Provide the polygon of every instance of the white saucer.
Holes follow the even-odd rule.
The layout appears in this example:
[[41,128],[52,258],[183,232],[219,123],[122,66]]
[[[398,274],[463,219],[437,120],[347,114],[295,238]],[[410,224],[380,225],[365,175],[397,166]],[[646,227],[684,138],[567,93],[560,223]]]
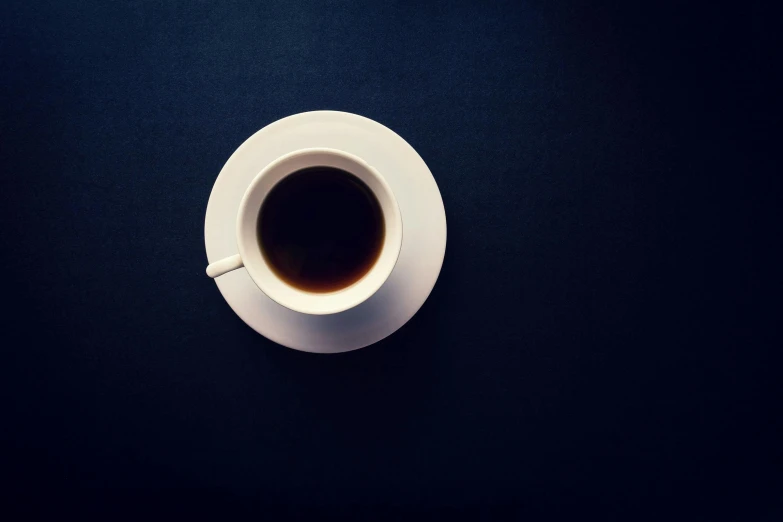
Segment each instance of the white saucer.
[[226,162],[212,189],[205,218],[205,238],[208,263],[236,254],[236,220],[240,201],[251,180],[269,163],[282,155],[302,148],[325,147],[343,150],[362,158],[382,173],[397,198],[402,215],[404,234],[398,262],[385,284],[369,299],[356,307],[337,314],[314,316],[295,312],[272,301],[258,288],[243,267],[215,279],[217,286],[229,305],[246,324],[270,340],[294,349],[317,353],[337,353],[361,348],[383,339],[404,325],[422,306],[435,284],[444,259],[447,233],[445,211],[440,193],[430,170],[412,147],[393,131],[374,121],[354,114],[332,111],[315,111],[290,116],[268,125],[247,139]]

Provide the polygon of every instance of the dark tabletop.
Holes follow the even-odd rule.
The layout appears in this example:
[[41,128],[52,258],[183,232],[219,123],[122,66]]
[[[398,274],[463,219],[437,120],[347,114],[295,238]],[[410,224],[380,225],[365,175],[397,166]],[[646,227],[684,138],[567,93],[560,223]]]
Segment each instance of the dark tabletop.
[[[780,280],[770,248],[781,236],[758,237],[780,194],[768,183],[772,172],[752,147],[773,141],[759,130],[774,118],[755,104],[767,91],[774,63],[764,54],[779,29],[768,12],[753,5],[685,11],[676,5],[612,6],[607,2],[302,2],[289,1],[7,2],[0,4],[0,137],[4,371],[3,447],[12,458],[1,469],[15,489],[43,496],[76,488],[216,488],[230,500],[289,509],[391,513],[563,513],[571,509],[622,514],[626,521],[651,513],[669,520],[720,514],[739,520],[772,519],[781,506],[781,412],[773,353],[779,345]],[[442,193],[448,220],[447,256],[436,287],[418,314],[396,334],[364,350],[332,356],[299,353],[265,340],[236,317],[205,272],[203,219],[212,184],[228,156],[252,133],[281,117],[317,109],[349,111],[377,120],[405,138],[429,165]]]

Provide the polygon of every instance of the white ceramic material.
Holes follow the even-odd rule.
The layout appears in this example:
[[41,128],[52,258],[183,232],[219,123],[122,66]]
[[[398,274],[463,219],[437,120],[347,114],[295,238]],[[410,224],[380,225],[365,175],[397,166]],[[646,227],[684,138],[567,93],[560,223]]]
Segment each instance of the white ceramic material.
[[[216,277],[244,266],[255,283],[272,300],[297,312],[318,315],[338,313],[358,305],[375,293],[387,279],[396,264],[402,243],[403,225],[397,202],[389,185],[378,171],[356,156],[339,150],[326,148],[308,148],[285,154],[268,165],[254,178],[246,190],[239,207],[236,223],[236,235],[240,258],[235,255],[211,264],[207,268],[207,276]],[[258,242],[257,227],[258,216],[264,200],[274,186],[289,175],[302,169],[315,166],[334,167],[349,172],[362,180],[375,195],[380,205],[385,227],[384,241],[379,257],[368,273],[348,287],[330,293],[316,293],[303,291],[288,284],[279,278],[268,264]]]
[[336,353],[360,348],[381,340],[405,324],[422,305],[434,286],[444,260],[446,241],[446,219],[442,200],[435,181],[426,165],[411,146],[395,133],[377,122],[353,114],[331,111],[318,111],[294,115],[273,123],[254,134],[233,153],[217,178],[208,203],[205,224],[205,238],[208,261],[219,272],[242,266],[242,253],[237,240],[237,226],[241,203],[250,186],[268,166],[280,158],[303,149],[332,149],[360,159],[381,174],[396,199],[404,229],[403,237],[396,264],[380,288],[363,302],[338,313],[315,315],[297,312],[273,300],[256,285],[246,269],[234,270],[215,279],[218,288],[232,309],[253,329],[275,342],[294,349],[319,353]]

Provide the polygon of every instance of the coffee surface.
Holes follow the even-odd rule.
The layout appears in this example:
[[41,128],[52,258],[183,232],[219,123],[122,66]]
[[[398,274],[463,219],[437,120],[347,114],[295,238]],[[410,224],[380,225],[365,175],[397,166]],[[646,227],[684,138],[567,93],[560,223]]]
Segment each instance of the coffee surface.
[[385,232],[383,217],[379,202],[367,185],[354,175],[340,169],[329,167],[311,167],[293,173],[274,186],[265,200],[260,211],[257,228],[263,255],[277,276],[298,289],[313,292],[332,292],[348,286],[362,278],[375,263],[382,249]]

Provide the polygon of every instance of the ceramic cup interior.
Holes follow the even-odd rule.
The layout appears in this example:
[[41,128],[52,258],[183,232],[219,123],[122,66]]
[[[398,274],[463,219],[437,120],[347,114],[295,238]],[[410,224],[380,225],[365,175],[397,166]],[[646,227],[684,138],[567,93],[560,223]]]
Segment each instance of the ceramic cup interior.
[[[240,204],[236,228],[238,248],[242,263],[257,286],[269,297],[281,305],[298,312],[318,315],[338,313],[356,306],[370,297],[382,286],[393,270],[401,249],[403,231],[401,214],[393,192],[381,174],[357,156],[339,150],[323,148],[310,148],[289,153],[272,162],[257,175],[248,187]],[[293,173],[309,167],[332,167],[351,173],[365,183],[377,198],[383,217],[385,232],[380,254],[374,264],[359,280],[348,286],[332,292],[322,293],[310,292],[294,287],[276,275],[263,254],[257,230],[259,214],[265,199],[275,185]]]

